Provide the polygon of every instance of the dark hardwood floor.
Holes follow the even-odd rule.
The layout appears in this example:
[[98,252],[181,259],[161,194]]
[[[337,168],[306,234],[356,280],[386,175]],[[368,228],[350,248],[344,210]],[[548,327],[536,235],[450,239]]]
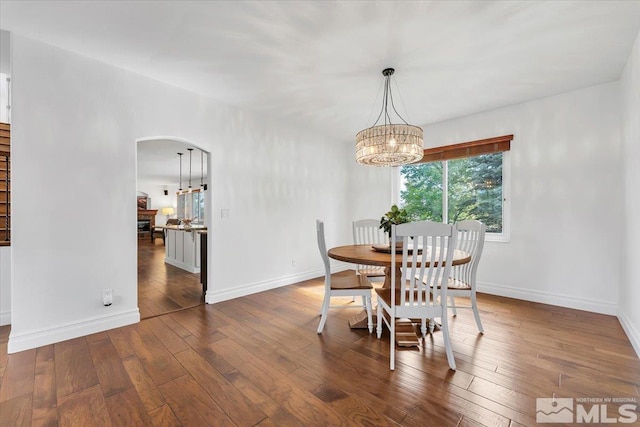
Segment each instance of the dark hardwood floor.
[[388,371],[389,338],[386,332],[380,341],[365,330],[350,330],[346,321],[358,310],[332,310],[323,334],[315,334],[322,295],[322,280],[313,280],[213,305],[203,305],[141,321],[137,324],[10,355],[5,354],[9,327],[0,327],[0,426],[128,426],[132,425],[243,426],[403,425],[408,426],[535,426],[536,397],[616,397],[640,399],[640,362],[615,317],[486,295],[478,295],[485,335],[478,335],[471,311],[462,309],[451,322],[451,334],[458,370],[449,371],[440,333],[436,331],[421,348],[398,350],[395,372]]
[[143,319],[199,305],[204,304],[204,297],[199,274],[193,274],[179,268],[164,263],[165,250],[161,238],[156,238],[153,244],[149,238],[138,239],[138,302],[141,318]]

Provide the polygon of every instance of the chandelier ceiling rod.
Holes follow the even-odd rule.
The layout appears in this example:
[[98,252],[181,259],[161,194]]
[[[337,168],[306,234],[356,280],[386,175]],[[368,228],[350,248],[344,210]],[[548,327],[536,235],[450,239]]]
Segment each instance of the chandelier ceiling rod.
[[390,86],[390,76],[394,74],[395,70],[392,68],[386,68],[382,73],[385,77],[385,81],[383,97],[383,104],[379,115],[374,123],[374,127],[379,120],[383,113],[384,113],[385,124],[391,124],[391,118],[388,112],[388,100],[392,101],[391,102],[391,106],[396,115],[406,124],[408,125],[407,121],[398,113],[396,109],[393,101],[393,97]]

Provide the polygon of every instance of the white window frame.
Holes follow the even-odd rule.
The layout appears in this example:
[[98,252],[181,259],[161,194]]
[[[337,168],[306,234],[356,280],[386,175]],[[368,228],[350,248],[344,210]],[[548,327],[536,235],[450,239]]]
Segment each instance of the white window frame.
[[[509,151],[502,151],[502,190],[503,194],[502,213],[502,233],[496,233],[486,232],[485,241],[494,242],[510,242],[510,224],[511,200],[510,196],[511,192],[511,156]],[[447,196],[448,164],[443,165],[443,187],[446,191],[443,191],[443,221],[445,224],[448,220],[448,203]],[[394,193],[393,198],[395,204],[400,205],[401,199],[400,192],[402,179],[400,167],[396,167],[395,179],[391,189]]]

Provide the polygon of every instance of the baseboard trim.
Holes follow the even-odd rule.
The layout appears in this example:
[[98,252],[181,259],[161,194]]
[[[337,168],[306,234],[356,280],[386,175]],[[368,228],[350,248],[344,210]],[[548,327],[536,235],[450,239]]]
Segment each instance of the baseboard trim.
[[178,261],[174,259],[168,258],[164,258],[164,262],[171,265],[184,270],[193,274],[198,273],[202,270],[198,267],[192,266],[186,263]]
[[324,274],[324,270],[317,270],[291,275],[269,280],[246,284],[229,289],[218,291],[209,287],[205,295],[205,303],[212,304],[245,296],[293,284],[299,282],[316,278]]
[[507,297],[528,301],[581,310],[616,316],[618,305],[614,303],[608,303],[596,300],[588,299],[537,291],[528,290],[483,282],[477,282],[477,292]]
[[5,312],[0,312],[0,326],[4,326],[12,324],[11,323],[11,312],[9,311],[3,311]]
[[9,354],[43,346],[112,329],[140,322],[140,314],[138,309],[137,309],[111,315],[98,317],[78,323],[72,323],[42,330],[19,333],[11,332],[9,336],[7,350]]
[[[324,269],[318,269],[286,276],[274,279],[247,284],[224,290],[218,291],[209,287],[205,295],[205,303],[212,304],[245,296],[296,283],[307,280],[313,279],[324,276]],[[350,264],[342,263],[332,264],[332,273],[343,271],[350,268]]]
[[626,315],[621,310],[617,316],[619,320],[622,327],[630,341],[638,357],[640,358],[640,332]]

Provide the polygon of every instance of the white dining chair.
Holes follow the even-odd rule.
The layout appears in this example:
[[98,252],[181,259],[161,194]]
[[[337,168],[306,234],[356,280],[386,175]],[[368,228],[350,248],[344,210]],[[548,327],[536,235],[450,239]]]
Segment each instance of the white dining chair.
[[[449,306],[452,310],[453,316],[457,316],[457,308],[469,308],[473,310],[474,315],[477,326],[480,333],[484,332],[483,326],[480,319],[476,295],[476,277],[478,265],[482,254],[484,244],[486,229],[486,225],[479,221],[475,220],[466,220],[456,223],[457,233],[457,249],[461,250],[471,255],[471,259],[470,263],[460,264],[452,267],[449,279],[447,282],[449,302]],[[457,306],[453,297],[466,297],[470,298],[470,306]]]
[[[420,319],[424,326],[426,319],[441,318],[443,336],[448,363],[452,370],[457,369],[449,337],[447,318],[447,287],[438,287],[439,294],[429,292],[429,285],[439,283],[449,277],[451,263],[457,235],[455,226],[429,221],[419,221],[392,226],[392,242],[398,237],[402,239],[402,249],[391,244],[391,281],[395,289],[387,288],[374,289],[377,295],[377,337],[381,339],[383,324],[387,325],[390,332],[390,369],[395,370],[395,334],[396,318]],[[395,252],[402,250],[402,262],[399,271]],[[422,341],[425,345],[426,328],[422,327]],[[401,270],[401,279],[397,281],[396,276]]]
[[[371,293],[372,287],[371,283],[366,276],[347,275],[345,276],[332,276],[325,240],[324,225],[323,221],[317,219],[316,223],[318,247],[323,261],[325,270],[324,291],[324,296],[321,313],[321,319],[317,331],[318,334],[322,333],[327,319],[328,312],[330,308],[345,308],[362,307],[367,311],[369,333],[373,332],[371,301]],[[363,306],[350,304],[340,305],[331,305],[331,297],[361,297]]]
[[[371,245],[375,244],[380,245],[388,244],[388,237],[384,230],[380,229],[380,221],[375,219],[362,219],[352,222],[353,238],[354,244],[367,244]],[[356,275],[363,275],[373,282],[384,281],[385,273],[385,267],[356,264]]]

